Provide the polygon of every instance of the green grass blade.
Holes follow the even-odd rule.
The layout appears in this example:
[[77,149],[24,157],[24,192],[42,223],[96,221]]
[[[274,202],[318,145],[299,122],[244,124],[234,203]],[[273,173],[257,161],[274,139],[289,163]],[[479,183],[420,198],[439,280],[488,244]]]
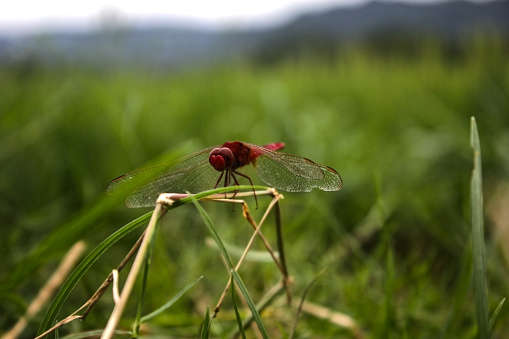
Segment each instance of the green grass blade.
[[[280,283],[267,292],[257,304],[256,308],[259,314],[261,312],[274,302],[278,297],[286,292],[286,288],[282,281]],[[251,315],[243,320],[243,328],[248,328],[252,322],[254,317]],[[231,332],[227,337],[235,337],[237,332]]]
[[104,252],[119,240],[127,234],[145,223],[151,216],[152,212],[149,212],[127,224],[111,235],[95,248],[80,264],[71,274],[61,288],[53,300],[39,328],[38,333],[39,334],[43,333],[51,327],[55,320],[61,307],[75,286],[92,265],[96,261],[97,261]]
[[231,289],[233,306],[237,323],[238,328],[241,335],[243,339],[247,338],[246,337],[243,324],[242,321],[239,310],[238,311],[238,306],[235,288],[234,284],[233,277],[232,278]]
[[[235,270],[231,270],[232,275],[236,283],[244,297],[250,309],[254,319],[258,327],[263,338],[268,338],[268,335],[255,304],[250,295],[248,291],[239,274]],[[231,288],[234,289],[233,285]]]
[[478,328],[478,334],[479,338],[489,338],[489,313],[487,295],[486,270],[484,236],[483,207],[482,180],[482,174],[481,151],[479,138],[475,117],[471,117],[471,146],[473,150],[473,168],[471,180],[471,215],[472,237],[473,263],[473,277],[475,296],[475,300]]
[[190,289],[200,281],[203,277],[204,276],[200,276],[192,282],[190,283],[182,289],[171,299],[163,305],[154,311],[144,316],[140,319],[140,324],[148,321],[152,319],[162,313],[172,305],[178,300]]
[[196,197],[191,197],[203,220],[207,228],[211,234],[216,243],[230,270],[234,268],[233,264],[224,244],[216,231],[211,219],[195,198]]
[[211,325],[211,321],[210,314],[208,306],[207,308],[203,323],[202,322],[201,337],[202,339],[206,339],[209,337]]
[[489,325],[490,330],[492,329],[500,311],[502,308],[505,302],[506,298],[503,298],[495,310],[490,320]]

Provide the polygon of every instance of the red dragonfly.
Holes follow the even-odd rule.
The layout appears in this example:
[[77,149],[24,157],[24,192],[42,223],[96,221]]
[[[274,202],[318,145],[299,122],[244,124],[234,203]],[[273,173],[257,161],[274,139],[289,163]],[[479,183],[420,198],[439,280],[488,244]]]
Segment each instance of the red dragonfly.
[[306,158],[276,151],[284,147],[284,143],[273,143],[263,146],[256,145],[239,141],[227,142],[220,146],[209,147],[180,158],[168,164],[144,169],[123,175],[111,181],[106,190],[108,195],[134,187],[125,200],[126,206],[131,208],[154,206],[160,193],[183,193],[187,191],[195,193],[215,188],[223,181],[223,186],[239,185],[238,176],[246,179],[253,185],[250,177],[238,171],[241,167],[250,164],[255,168],[260,178],[268,185],[289,192],[307,192],[314,188],[318,188],[325,191],[333,191],[340,190],[342,186],[342,180],[340,176],[333,168],[316,163]]

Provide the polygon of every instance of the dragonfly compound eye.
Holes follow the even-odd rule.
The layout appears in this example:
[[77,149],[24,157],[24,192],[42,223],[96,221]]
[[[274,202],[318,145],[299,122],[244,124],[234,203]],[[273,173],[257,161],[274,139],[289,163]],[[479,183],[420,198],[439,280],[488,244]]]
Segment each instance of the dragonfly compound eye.
[[226,168],[232,166],[234,162],[234,157],[232,151],[229,149],[224,147],[222,148],[216,148],[211,151],[209,155],[209,161],[212,166],[218,171],[222,171]]

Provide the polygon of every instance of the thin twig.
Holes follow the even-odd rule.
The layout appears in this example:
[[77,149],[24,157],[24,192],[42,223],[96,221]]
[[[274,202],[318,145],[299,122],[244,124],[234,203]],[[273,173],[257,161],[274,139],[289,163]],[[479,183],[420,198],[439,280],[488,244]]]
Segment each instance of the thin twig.
[[290,333],[289,338],[290,339],[294,338],[299,320],[301,315],[302,310],[307,294],[311,288],[312,286],[325,271],[325,269],[323,269],[307,286],[305,289],[300,301],[295,318],[294,326],[293,327]]
[[279,255],[279,261],[281,265],[283,276],[283,284],[285,285],[287,298],[287,304],[291,306],[291,302],[290,283],[289,275],[286,263],[286,259],[285,255],[283,238],[282,229],[281,214],[280,210],[279,201],[276,202],[275,208],[276,228],[277,240]]
[[[105,292],[109,286],[113,281],[113,271],[106,279],[86,304],[88,306],[82,316],[84,320],[93,307]],[[137,241],[116,269],[120,273],[125,266],[134,255],[140,247],[145,235],[146,231],[144,231]]]

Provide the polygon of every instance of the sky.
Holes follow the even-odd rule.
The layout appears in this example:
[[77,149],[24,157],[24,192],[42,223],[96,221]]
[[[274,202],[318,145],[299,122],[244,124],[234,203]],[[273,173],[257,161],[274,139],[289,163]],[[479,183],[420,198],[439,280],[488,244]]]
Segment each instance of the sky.
[[[194,26],[204,26],[212,29],[262,27],[281,24],[301,13],[311,11],[320,11],[340,5],[347,6],[364,4],[369,0],[257,0],[253,1],[225,0],[136,0],[97,0],[75,1],[52,0],[38,1],[15,0],[5,2],[0,7],[0,33],[7,34],[27,34],[50,30],[87,29],[96,27],[110,22],[114,22],[130,24],[145,23],[158,20],[165,23]],[[421,3],[428,3],[438,2],[444,0],[417,0]],[[399,0],[407,3],[413,0]]]

